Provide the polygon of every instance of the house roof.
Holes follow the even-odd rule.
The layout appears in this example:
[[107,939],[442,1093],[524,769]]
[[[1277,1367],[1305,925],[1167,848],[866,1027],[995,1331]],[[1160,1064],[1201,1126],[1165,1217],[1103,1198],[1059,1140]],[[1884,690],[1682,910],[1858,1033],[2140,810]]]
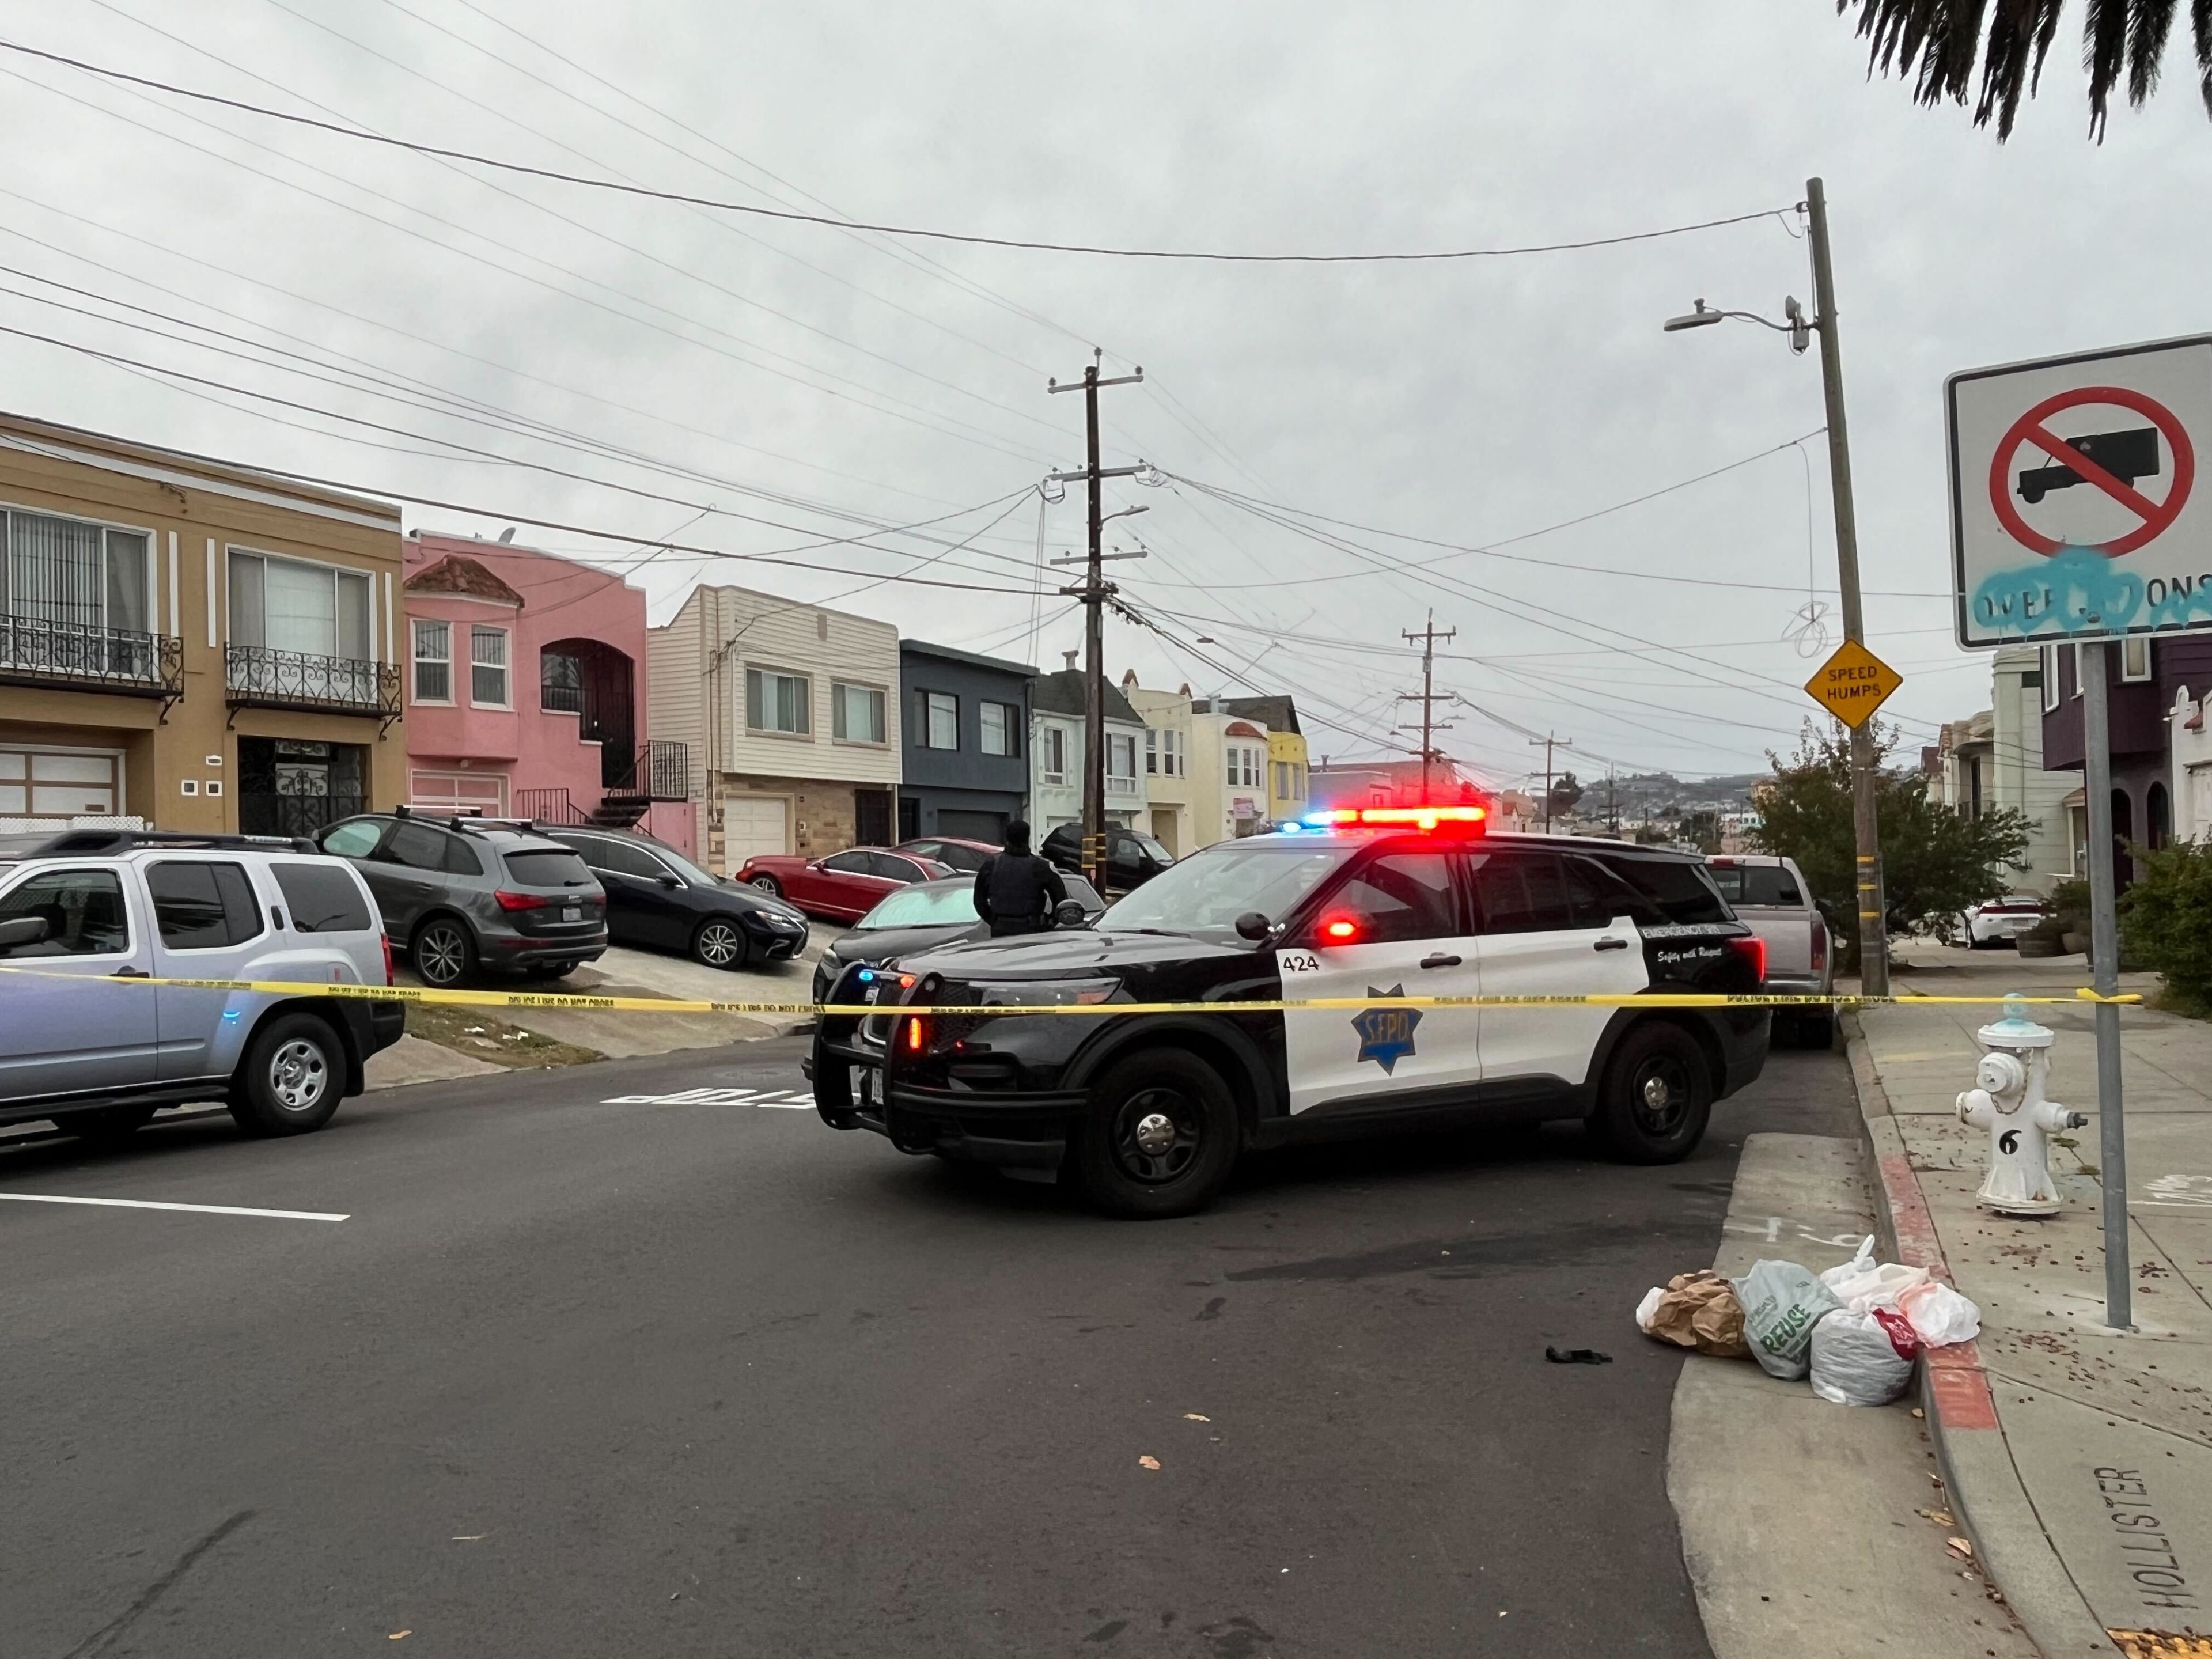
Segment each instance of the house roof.
[[[1039,712],[1082,717],[1086,712],[1085,677],[1082,670],[1067,670],[1038,676],[1032,684],[1031,706]],[[1145,723],[1112,680],[1103,684],[1103,705],[1105,719],[1140,726]]]
[[456,553],[440,559],[405,579],[404,586],[409,592],[429,594],[451,594],[513,604],[520,607],[523,603],[522,597],[480,561]]
[[1257,722],[1273,732],[1284,732],[1302,735],[1293,698],[1286,695],[1219,700],[1217,706],[1221,711]]
[[898,644],[902,654],[919,654],[983,670],[993,671],[1026,679],[1035,678],[1037,672],[1036,667],[914,639],[902,638]]
[[1224,736],[1241,738],[1262,738],[1265,734],[1262,730],[1243,720],[1237,720],[1231,722],[1224,730]]

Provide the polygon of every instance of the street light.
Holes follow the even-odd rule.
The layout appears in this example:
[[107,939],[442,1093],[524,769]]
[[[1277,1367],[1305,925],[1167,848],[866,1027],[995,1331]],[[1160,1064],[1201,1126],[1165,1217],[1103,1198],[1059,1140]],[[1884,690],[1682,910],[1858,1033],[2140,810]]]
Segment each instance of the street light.
[[[1784,301],[1785,322],[1777,323],[1753,313],[1711,308],[1699,297],[1692,311],[1666,320],[1662,331],[1674,332],[1704,327],[1729,318],[1749,321],[1788,336],[1793,351],[1802,354],[1816,333],[1820,343],[1840,595],[1845,639],[1863,645],[1864,635],[1846,416],[1842,382],[1830,240],[1823,181],[1817,177],[1807,180],[1807,199],[1800,205],[1807,221],[1817,315],[1809,319],[1794,296]],[[1887,995],[1890,975],[1885,928],[1886,907],[1876,811],[1876,765],[1871,731],[1863,724],[1850,730],[1862,989],[1869,995]]]

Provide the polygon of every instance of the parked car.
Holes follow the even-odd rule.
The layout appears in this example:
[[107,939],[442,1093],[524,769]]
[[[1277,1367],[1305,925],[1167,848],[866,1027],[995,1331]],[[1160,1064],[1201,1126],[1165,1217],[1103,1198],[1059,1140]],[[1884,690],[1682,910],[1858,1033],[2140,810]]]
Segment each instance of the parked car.
[[685,954],[705,966],[727,970],[787,959],[799,953],[808,940],[808,922],[803,912],[763,891],[714,876],[665,844],[647,836],[613,830],[546,829],[543,834],[576,852],[605,890],[609,939],[615,944]]
[[[1741,854],[1710,857],[1709,873],[1740,920],[1750,925],[1766,946],[1765,988],[1778,994],[1832,995],[1833,971],[1829,927],[1814,904],[1800,868],[1789,857]],[[1835,1012],[1830,1009],[1777,1010],[1777,1024],[1792,1032],[1799,1044],[1820,1049],[1833,1046]]]
[[[1175,856],[1151,835],[1117,826],[1109,826],[1104,886],[1110,895],[1132,891],[1175,863]],[[1063,872],[1080,872],[1083,868],[1081,826],[1071,823],[1059,826],[1049,832],[1037,851]]]
[[985,861],[999,854],[1003,848],[987,842],[962,838],[934,836],[907,840],[890,850],[930,860],[961,874],[979,872]]
[[414,814],[404,805],[392,812],[358,815],[326,828],[316,839],[322,850],[353,861],[380,906],[387,931],[426,987],[441,989],[460,985],[481,969],[555,979],[602,955],[608,942],[605,891],[574,851],[515,821]]
[[[313,984],[390,985],[391,954],[369,888],[344,860],[317,855],[307,842],[87,830],[53,836],[0,864],[0,1121],[45,1119],[90,1139],[119,1139],[143,1126],[161,1106],[222,1097],[241,1128],[256,1135],[294,1134],[321,1127],[344,1098],[362,1091],[366,1060],[401,1036],[405,1007],[399,1000],[318,997]],[[148,978],[305,981],[300,995],[127,983]]]
[[808,915],[844,921],[858,920],[897,888],[948,876],[954,872],[943,863],[883,848],[854,848],[814,860],[793,855],[760,855],[747,860],[735,878],[775,897],[784,899]]
[[2017,944],[2019,936],[2050,915],[2048,905],[2034,894],[2016,894],[1984,902],[1960,914],[1958,935],[1953,941],[1974,950]]
[[[892,893],[824,950],[813,975],[813,1000],[822,1003],[846,969],[857,964],[880,966],[904,954],[988,937],[988,929],[975,909],[973,875],[963,875],[917,884]],[[1104,901],[1081,875],[1063,876],[1068,901],[1081,905],[1086,927],[1105,909]]]

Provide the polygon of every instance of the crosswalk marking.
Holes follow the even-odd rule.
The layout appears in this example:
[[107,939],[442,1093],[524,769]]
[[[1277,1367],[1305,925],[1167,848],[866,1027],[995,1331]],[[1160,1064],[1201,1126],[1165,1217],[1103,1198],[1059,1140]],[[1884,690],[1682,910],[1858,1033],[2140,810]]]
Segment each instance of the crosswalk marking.
[[670,1093],[624,1095],[606,1099],[600,1103],[673,1106],[683,1105],[746,1105],[771,1109],[811,1110],[815,1104],[811,1094],[743,1088],[720,1088],[702,1087]]

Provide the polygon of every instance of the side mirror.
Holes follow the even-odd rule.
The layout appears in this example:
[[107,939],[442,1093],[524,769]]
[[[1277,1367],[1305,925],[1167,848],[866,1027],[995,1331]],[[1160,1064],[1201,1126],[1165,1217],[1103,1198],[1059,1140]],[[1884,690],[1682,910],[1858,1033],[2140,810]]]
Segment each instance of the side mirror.
[[1054,920],[1056,927],[1063,928],[1081,928],[1089,921],[1089,915],[1079,901],[1068,899],[1060,902],[1054,908]]
[[1253,911],[1245,913],[1237,917],[1234,924],[1235,930],[1241,938],[1255,942],[1263,942],[1271,937],[1273,928],[1269,918],[1263,913]]
[[663,887],[672,890],[680,888],[683,884],[680,879],[672,873],[664,872],[658,878],[659,884]]
[[40,915],[26,915],[0,922],[0,955],[17,947],[40,943],[48,937],[49,927],[47,919]]

